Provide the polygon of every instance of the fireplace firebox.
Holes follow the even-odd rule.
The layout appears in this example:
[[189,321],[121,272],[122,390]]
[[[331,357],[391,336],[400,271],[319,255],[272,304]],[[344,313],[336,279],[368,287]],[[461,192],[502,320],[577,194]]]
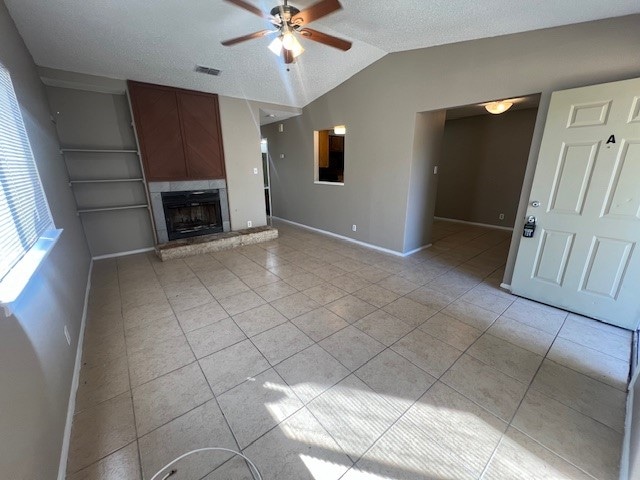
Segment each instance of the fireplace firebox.
[[200,191],[184,191],[162,192],[162,202],[165,215],[168,239],[173,240],[221,232],[223,231],[223,222],[221,212],[220,195],[218,190],[202,190]]

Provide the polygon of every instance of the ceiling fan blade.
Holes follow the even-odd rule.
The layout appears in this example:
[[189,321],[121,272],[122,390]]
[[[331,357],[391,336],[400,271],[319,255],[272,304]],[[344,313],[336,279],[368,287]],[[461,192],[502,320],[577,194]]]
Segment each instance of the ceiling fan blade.
[[250,12],[265,19],[270,20],[272,19],[272,16],[251,4],[243,0],[224,0]]
[[227,40],[220,42],[225,46],[230,46],[246,41],[257,38],[263,37],[270,34],[279,32],[276,30],[264,30],[256,32]]
[[297,31],[307,39],[321,43],[341,50],[346,51],[350,49],[352,45],[352,43],[346,40],[333,36],[308,28],[305,28]]
[[342,8],[342,7],[338,0],[322,0],[293,16],[291,22],[295,25],[304,25],[312,22]]

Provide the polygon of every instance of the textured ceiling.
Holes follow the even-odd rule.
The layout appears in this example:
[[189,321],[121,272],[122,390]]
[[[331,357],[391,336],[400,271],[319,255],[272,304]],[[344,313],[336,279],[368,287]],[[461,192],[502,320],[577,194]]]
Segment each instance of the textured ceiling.
[[[352,40],[354,46],[346,53],[303,39],[306,51],[287,73],[285,65],[267,49],[269,38],[254,40],[232,47],[220,46],[221,40],[268,28],[264,20],[220,0],[4,0],[37,64],[48,67],[116,78],[124,78],[176,86],[278,104],[301,107],[330,90],[387,53],[518,32],[640,12],[639,0],[416,0],[410,1],[342,0],[344,9],[311,24],[312,28]],[[221,77],[211,77],[193,72],[196,63],[223,70]],[[278,0],[247,0],[268,11]],[[292,0],[292,4],[303,10],[315,0]]]

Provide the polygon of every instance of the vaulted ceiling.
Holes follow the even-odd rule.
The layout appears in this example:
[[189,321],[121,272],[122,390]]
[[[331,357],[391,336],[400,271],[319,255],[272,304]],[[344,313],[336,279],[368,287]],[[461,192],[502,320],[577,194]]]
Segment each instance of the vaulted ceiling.
[[[282,61],[268,50],[269,38],[254,40],[231,47],[223,47],[219,41],[270,27],[264,20],[221,0],[4,0],[37,65],[103,76],[152,82],[284,105],[301,107],[327,92],[388,53],[636,13],[640,12],[639,0],[441,0],[342,0],[343,9],[309,25],[313,28],[353,41],[353,47],[346,53],[302,38],[306,51],[288,71]],[[223,70],[218,78],[193,72],[196,63]],[[246,0],[268,12],[279,0]],[[317,0],[291,0],[292,4],[302,10]]]

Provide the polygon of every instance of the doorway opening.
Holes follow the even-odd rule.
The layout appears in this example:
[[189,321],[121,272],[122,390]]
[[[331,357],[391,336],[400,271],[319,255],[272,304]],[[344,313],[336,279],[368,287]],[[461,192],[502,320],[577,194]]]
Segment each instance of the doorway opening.
[[272,206],[271,193],[270,170],[270,166],[268,150],[268,142],[266,138],[262,138],[261,141],[261,151],[262,159],[264,188],[265,202],[267,221],[269,225],[272,225]]
[[513,230],[536,121],[540,94],[514,98],[512,107],[500,114],[492,114],[485,108],[490,102],[447,109],[437,173],[437,190],[434,217],[441,220],[447,220]]
[[[446,242],[446,237],[473,235],[478,228],[485,232],[495,232],[494,237],[501,239],[491,252],[493,266],[501,267],[497,274],[503,275],[515,224],[535,127],[541,94],[531,94],[508,100],[512,105],[503,110],[496,100],[446,109],[440,146],[435,163],[434,175],[436,185],[431,242],[435,244]],[[476,250],[470,247],[470,253]]]
[[[426,256],[441,248],[449,249],[451,242],[475,235],[474,229],[460,227],[474,227],[495,232],[492,236],[506,239],[498,249],[491,252],[492,257],[500,256],[500,268],[504,274],[514,236],[513,231],[519,206],[537,118],[540,93],[511,99],[511,108],[503,108],[501,114],[495,115],[489,113],[486,107],[491,101],[434,111],[420,112],[416,114],[412,163],[412,173],[409,194],[404,247],[405,253],[419,252],[432,244]],[[454,257],[479,255],[472,241],[467,247],[468,251],[455,253]]]

